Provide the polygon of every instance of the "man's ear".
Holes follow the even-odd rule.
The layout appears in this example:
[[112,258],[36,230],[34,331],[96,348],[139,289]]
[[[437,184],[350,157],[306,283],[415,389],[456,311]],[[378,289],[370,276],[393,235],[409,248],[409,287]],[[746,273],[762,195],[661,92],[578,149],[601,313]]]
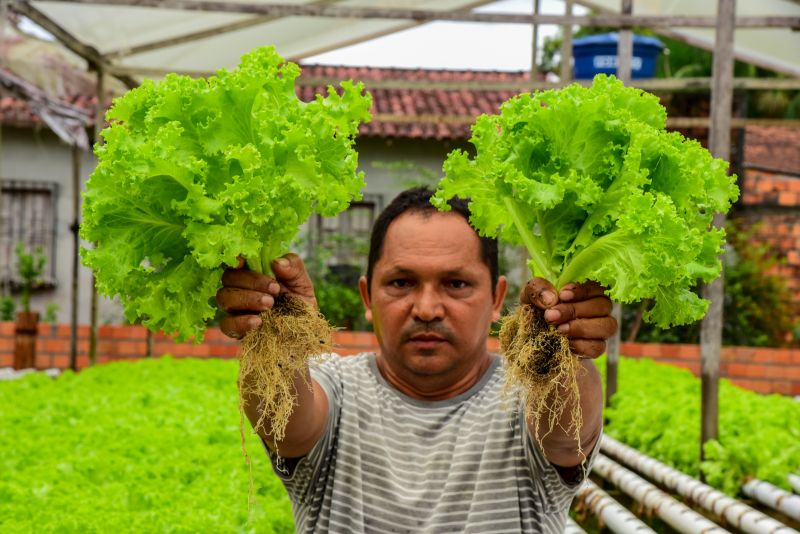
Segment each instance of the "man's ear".
[[366,276],[361,276],[358,281],[360,297],[365,309],[364,315],[366,320],[372,324],[373,317],[371,307],[371,300],[369,292],[368,282]]
[[505,276],[499,276],[494,292],[492,310],[492,321],[495,322],[499,320],[501,316],[502,308],[507,292],[508,288],[507,280]]

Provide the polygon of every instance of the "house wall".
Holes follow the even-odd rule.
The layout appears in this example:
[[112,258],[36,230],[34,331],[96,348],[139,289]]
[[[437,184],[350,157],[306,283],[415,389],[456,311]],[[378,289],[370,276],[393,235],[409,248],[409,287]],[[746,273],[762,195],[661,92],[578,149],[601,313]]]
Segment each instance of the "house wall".
[[383,202],[379,209],[385,207],[398,193],[406,188],[407,173],[380,168],[380,163],[403,162],[411,162],[420,167],[435,173],[436,180],[442,175],[442,165],[448,153],[455,148],[466,148],[466,144],[456,143],[446,140],[401,139],[379,138],[360,138],[357,143],[357,148],[359,155],[359,168],[364,171],[366,184],[365,194],[374,194],[381,195]]
[[[49,130],[25,129],[3,127],[0,142],[0,177],[4,180],[43,182],[54,182],[58,184],[55,201],[56,236],[55,257],[47,260],[55,263],[56,288],[37,291],[31,298],[31,310],[43,313],[50,302],[56,302],[59,307],[57,317],[59,322],[69,322],[71,306],[73,258],[74,254],[73,235],[70,229],[74,217],[73,204],[72,148],[63,143]],[[88,323],[90,312],[90,295],[91,271],[81,265],[79,269],[79,283],[78,318],[79,323]],[[98,315],[100,324],[118,323],[123,319],[119,307],[109,300],[100,298]],[[94,156],[84,150],[80,159],[80,181],[82,190],[95,164]]]
[[[0,143],[0,177],[5,180],[54,182],[58,184],[56,195],[56,249],[54,258],[49,258],[56,266],[56,288],[37,291],[33,296],[31,304],[33,310],[43,313],[50,302],[58,303],[57,321],[61,323],[70,322],[72,266],[74,250],[72,233],[70,229],[73,219],[73,199],[72,150],[48,130],[23,129],[3,127]],[[362,138],[357,141],[361,168],[365,173],[365,194],[379,196],[378,211],[405,187],[400,172],[379,168],[379,164],[399,161],[410,162],[439,173],[446,154],[456,145],[448,141],[369,138]],[[78,324],[88,324],[90,320],[90,293],[91,271],[81,265],[79,271]],[[99,324],[119,324],[124,321],[121,305],[99,295]],[[82,191],[95,165],[95,158],[90,152],[81,154],[80,177]]]

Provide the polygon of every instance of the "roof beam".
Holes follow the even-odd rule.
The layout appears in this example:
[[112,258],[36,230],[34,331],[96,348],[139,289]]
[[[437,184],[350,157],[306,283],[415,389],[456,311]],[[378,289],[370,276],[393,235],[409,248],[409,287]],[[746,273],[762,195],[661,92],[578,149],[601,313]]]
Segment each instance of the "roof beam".
[[[668,16],[601,14],[585,16],[567,15],[488,13],[483,12],[477,13],[464,9],[448,11],[444,10],[401,9],[349,6],[302,4],[272,4],[195,0],[49,0],[55,2],[91,5],[104,5],[214,12],[237,13],[282,17],[295,16],[347,18],[367,18],[412,20],[420,22],[435,21],[482,22],[494,23],[545,24],[616,27],[628,27],[641,26],[653,28],[688,27],[716,28],[716,16]],[[800,17],[772,16],[743,16],[735,18],[735,26],[741,28],[787,27],[800,30]]]
[[[366,78],[362,80],[368,89],[452,90],[497,91],[524,91],[562,88],[566,83],[538,81],[532,84],[527,78],[515,81],[465,80],[450,80],[446,81],[389,79],[375,80]],[[705,77],[695,78],[665,78],[633,79],[629,85],[649,91],[706,91],[711,88],[712,78]],[[775,89],[800,90],[800,78],[734,78],[734,89],[755,90],[770,90]],[[217,73],[209,71],[195,71],[116,66],[110,66],[109,73],[137,76],[163,77],[170,73],[174,73],[197,77],[209,77]],[[318,86],[337,85],[342,81],[339,77],[301,76],[295,80],[298,86]],[[591,86],[592,80],[576,80],[570,83],[578,83],[585,86]]]
[[[12,0],[9,6],[12,10],[28,18],[50,33],[70,50],[82,57],[96,70],[100,68],[108,70],[109,64],[96,49],[82,42],[61,26],[33,6],[27,0]],[[114,76],[130,88],[137,87],[140,83],[128,75],[115,73]]]
[[[170,38],[108,52],[102,55],[107,59],[114,60],[167,47],[183,44],[206,38],[225,34],[281,19],[283,17],[277,16],[256,16],[219,26]],[[340,0],[315,0],[309,3],[315,5],[321,5],[334,3]]]
[[[389,122],[401,124],[433,124],[468,125],[475,122],[476,117],[467,115],[440,115],[432,114],[410,115],[388,114],[376,113],[371,120],[375,122]],[[789,127],[795,128],[800,127],[800,119],[770,119],[748,118],[732,118],[730,128],[742,128],[748,126],[766,126]],[[711,117],[667,117],[667,128],[675,129],[692,128],[709,128],[711,124]]]

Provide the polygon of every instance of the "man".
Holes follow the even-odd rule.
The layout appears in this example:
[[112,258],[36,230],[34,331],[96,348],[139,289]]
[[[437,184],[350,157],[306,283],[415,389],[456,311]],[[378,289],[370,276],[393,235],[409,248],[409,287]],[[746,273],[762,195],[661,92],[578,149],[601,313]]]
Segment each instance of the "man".
[[[430,190],[413,189],[400,194],[376,220],[371,238],[367,275],[358,281],[367,319],[373,324],[381,352],[344,358],[332,356],[310,370],[312,388],[305,387],[301,376],[296,379],[298,399],[282,442],[276,444],[267,431],[262,436],[277,472],[291,496],[298,532],[563,532],[567,511],[585,471],[586,457],[579,453],[577,442],[558,426],[539,443],[533,436],[535,421],[526,421],[518,406],[509,406],[501,394],[503,376],[501,359],[487,351],[486,341],[491,323],[499,319],[507,287],[506,278],[498,275],[496,241],[478,236],[468,223],[469,212],[465,201],[452,200],[453,211],[441,214],[429,204]],[[602,396],[599,375],[591,359],[605,351],[605,340],[617,329],[610,315],[611,304],[597,284],[568,285],[558,295],[549,283],[535,278],[526,285],[520,300],[546,310],[545,319],[566,335],[585,372],[578,373],[584,424],[580,431],[584,455],[591,457],[602,430]],[[230,315],[221,322],[222,331],[237,339],[261,323],[256,313],[271,306],[276,295],[284,291],[316,305],[312,284],[299,257],[290,253],[272,264],[275,280],[242,269],[226,271],[217,300]],[[251,422],[258,421],[258,403],[253,398],[245,407]],[[276,449],[287,459],[285,469],[278,469]]]

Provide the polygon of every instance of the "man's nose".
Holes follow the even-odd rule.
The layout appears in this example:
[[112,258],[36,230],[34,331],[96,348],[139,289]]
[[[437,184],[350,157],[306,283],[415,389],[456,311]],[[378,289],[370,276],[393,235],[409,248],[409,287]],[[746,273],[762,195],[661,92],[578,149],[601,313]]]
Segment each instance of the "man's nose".
[[437,290],[433,287],[422,285],[420,288],[414,303],[413,311],[415,319],[425,322],[429,322],[437,320],[441,320],[444,316],[444,306],[441,296]]

